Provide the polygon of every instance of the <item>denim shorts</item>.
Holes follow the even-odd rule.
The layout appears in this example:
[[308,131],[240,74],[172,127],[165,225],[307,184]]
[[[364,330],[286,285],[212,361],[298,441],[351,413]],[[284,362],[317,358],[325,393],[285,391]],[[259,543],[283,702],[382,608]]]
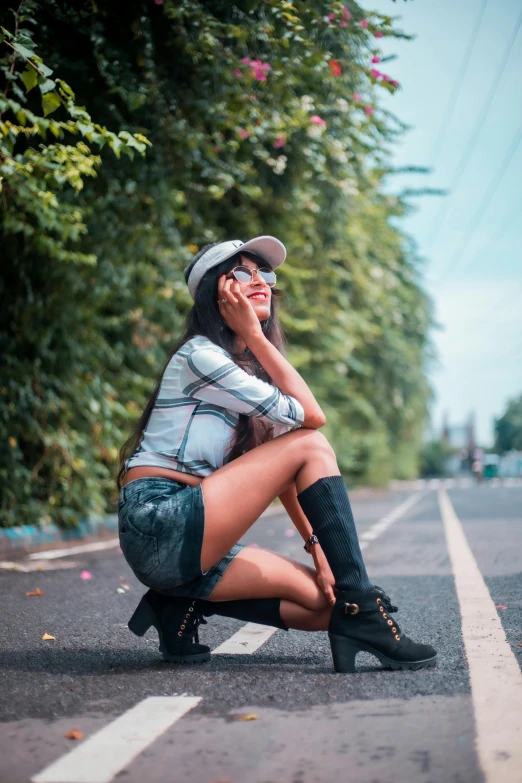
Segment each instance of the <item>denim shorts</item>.
[[161,593],[192,598],[208,599],[213,590],[234,558],[244,547],[238,543],[218,562],[206,572],[201,571],[201,555],[204,527],[204,506],[201,485],[192,486],[169,479],[157,477],[146,477],[132,481],[121,489],[118,510],[120,545],[126,560],[136,576],[143,584]]

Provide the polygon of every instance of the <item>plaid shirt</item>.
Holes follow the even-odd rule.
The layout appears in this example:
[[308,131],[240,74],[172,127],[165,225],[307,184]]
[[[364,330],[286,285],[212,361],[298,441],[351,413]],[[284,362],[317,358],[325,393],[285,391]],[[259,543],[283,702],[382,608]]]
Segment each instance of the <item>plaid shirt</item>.
[[240,413],[259,418],[273,426],[273,438],[301,426],[304,420],[304,411],[298,400],[281,392],[278,388],[246,372],[237,365],[226,351],[202,335],[188,341],[172,358],[163,375],[157,400],[144,432],[139,448],[127,462],[127,469],[143,465],[168,468],[200,476],[207,476],[226,463],[226,456],[233,443]]

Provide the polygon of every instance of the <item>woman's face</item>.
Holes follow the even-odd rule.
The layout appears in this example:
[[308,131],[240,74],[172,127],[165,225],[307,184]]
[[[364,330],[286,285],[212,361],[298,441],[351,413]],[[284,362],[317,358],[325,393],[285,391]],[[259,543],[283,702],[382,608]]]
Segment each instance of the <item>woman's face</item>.
[[[248,298],[260,321],[269,319],[271,308],[271,289],[258,274],[254,274],[250,283],[238,283],[241,293]],[[235,266],[244,266],[254,270],[264,267],[269,267],[269,265],[261,262],[259,264],[247,258],[241,257],[241,261]],[[231,272],[227,275],[227,279],[234,277]]]

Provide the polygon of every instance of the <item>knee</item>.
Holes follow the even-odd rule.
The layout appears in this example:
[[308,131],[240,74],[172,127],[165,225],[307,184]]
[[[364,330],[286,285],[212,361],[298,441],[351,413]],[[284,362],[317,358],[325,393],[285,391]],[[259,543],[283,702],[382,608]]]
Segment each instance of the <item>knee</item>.
[[318,589],[316,594],[310,597],[310,600],[308,601],[307,608],[311,611],[319,615],[325,612],[329,605],[327,600],[323,592]]
[[307,430],[307,436],[305,437],[300,445],[307,453],[313,453],[314,455],[321,454],[328,458],[331,458],[335,459],[335,453],[326,436],[317,430]]

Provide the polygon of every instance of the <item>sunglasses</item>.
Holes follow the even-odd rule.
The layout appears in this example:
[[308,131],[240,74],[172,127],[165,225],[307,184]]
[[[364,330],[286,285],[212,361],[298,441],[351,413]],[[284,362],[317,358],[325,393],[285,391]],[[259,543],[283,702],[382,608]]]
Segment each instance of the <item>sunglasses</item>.
[[[252,282],[256,272],[267,286],[272,287],[276,286],[276,275],[274,271],[269,268],[251,269],[245,266],[237,266],[229,273],[239,282],[244,284]],[[227,279],[231,279],[230,278],[227,274]]]

